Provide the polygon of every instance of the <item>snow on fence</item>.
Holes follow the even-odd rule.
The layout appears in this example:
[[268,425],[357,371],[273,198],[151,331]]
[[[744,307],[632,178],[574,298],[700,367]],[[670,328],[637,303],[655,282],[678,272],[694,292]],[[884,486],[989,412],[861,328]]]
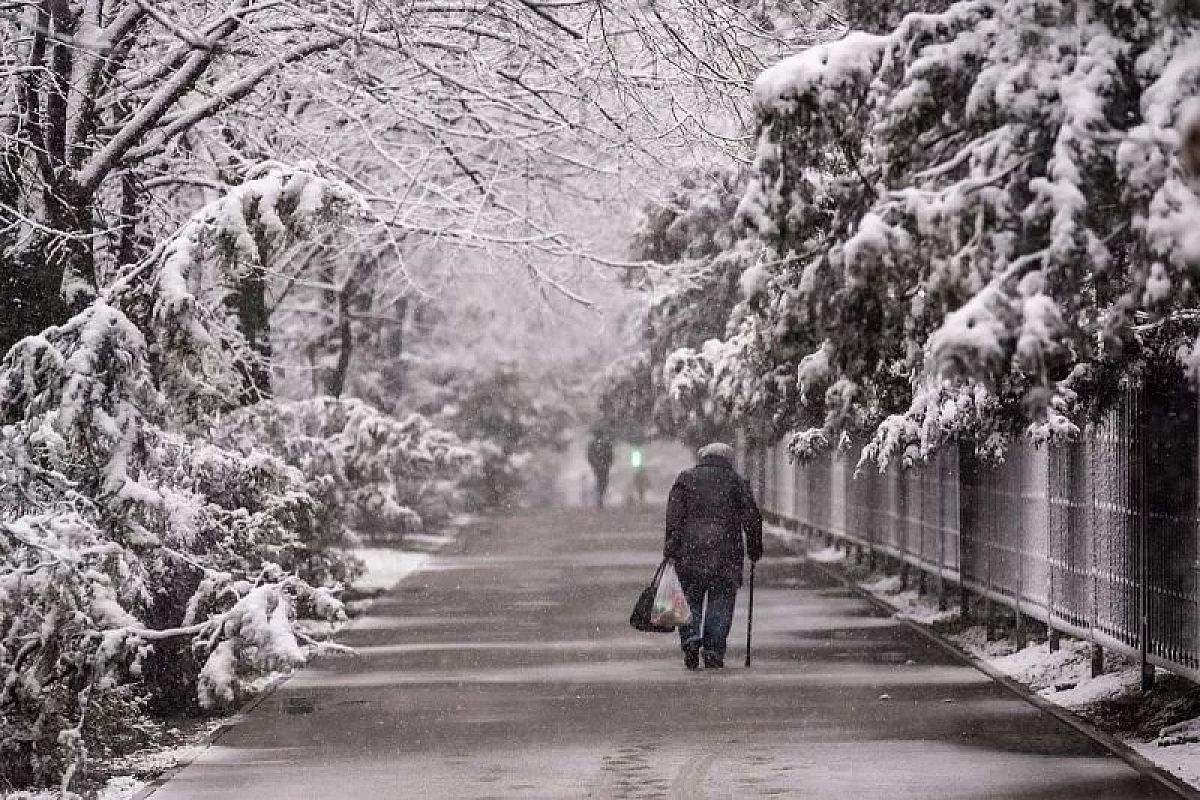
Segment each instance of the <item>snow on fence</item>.
[[952,585],[1015,610],[1019,626],[1025,616],[1040,620],[1050,628],[1110,649],[1141,659],[1145,683],[1151,682],[1155,665],[1200,682],[1200,526],[1198,522],[1197,418],[1194,400],[1130,393],[1102,419],[1089,425],[1078,443],[1052,448],[1015,444],[1001,465],[979,463],[969,448],[945,451],[923,468],[883,472],[867,467],[855,477],[855,462],[832,454],[803,465],[791,463],[784,445],[756,446],[741,437],[740,466],[759,494],[765,517],[775,524],[833,538],[872,555],[883,554],[912,567],[944,597]]

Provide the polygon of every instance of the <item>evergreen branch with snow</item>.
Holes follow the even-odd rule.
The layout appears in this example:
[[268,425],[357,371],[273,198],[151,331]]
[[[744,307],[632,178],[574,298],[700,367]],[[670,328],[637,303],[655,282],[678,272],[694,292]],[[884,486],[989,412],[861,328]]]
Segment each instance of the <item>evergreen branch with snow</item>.
[[760,124],[755,173],[739,209],[773,250],[755,296],[742,301],[724,358],[738,377],[725,383],[724,404],[765,415],[781,431],[794,430],[793,448],[800,457],[839,441],[843,433],[870,440],[866,460],[917,463],[951,440],[973,441],[982,453],[999,454],[1010,436],[1025,435],[1041,442],[1070,438],[1115,395],[1113,388],[1151,370],[1200,373],[1196,327],[1183,312],[1195,306],[1200,187],[1186,169],[1187,126],[1200,88],[1200,20],[1192,7],[1085,0],[962,0],[901,17],[892,28],[853,32],[839,40],[812,47],[764,71],[754,86]]

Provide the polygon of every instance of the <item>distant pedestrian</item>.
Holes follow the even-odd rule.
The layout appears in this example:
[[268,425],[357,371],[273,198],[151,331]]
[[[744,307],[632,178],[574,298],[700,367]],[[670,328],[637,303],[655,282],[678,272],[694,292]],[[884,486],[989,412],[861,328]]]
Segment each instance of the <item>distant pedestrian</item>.
[[680,628],[680,640],[686,668],[698,669],[702,655],[706,668],[723,668],[728,635],[731,627],[737,591],[742,584],[744,557],[756,562],[762,556],[762,519],[748,482],[734,471],[732,446],[722,443],[711,443],[699,449],[699,463],[679,475],[670,491],[666,514],[665,558],[673,560],[692,613],[692,622]]
[[608,487],[609,475],[613,460],[613,446],[611,438],[601,429],[594,429],[593,436],[587,448],[587,460],[595,476],[596,488],[596,508],[603,508],[604,498]]

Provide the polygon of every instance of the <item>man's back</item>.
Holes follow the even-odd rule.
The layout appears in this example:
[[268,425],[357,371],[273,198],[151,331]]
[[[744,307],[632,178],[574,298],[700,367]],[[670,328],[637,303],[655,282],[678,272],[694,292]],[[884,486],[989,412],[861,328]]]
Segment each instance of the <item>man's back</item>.
[[[761,554],[761,517],[747,482],[736,474],[728,458],[711,456],[702,458],[700,464],[681,473],[671,490],[667,509],[665,554],[676,561],[678,569],[720,576],[740,583],[742,579],[742,564],[746,549],[755,561]],[[743,535],[746,541],[743,549]]]
[[702,655],[706,669],[722,668],[738,589],[741,583],[745,554],[756,562],[762,555],[761,517],[748,483],[733,468],[733,449],[727,444],[715,442],[700,449],[700,464],[679,474],[668,497],[664,557],[673,560],[693,617],[692,622],[679,628],[685,666],[690,670],[698,669]]

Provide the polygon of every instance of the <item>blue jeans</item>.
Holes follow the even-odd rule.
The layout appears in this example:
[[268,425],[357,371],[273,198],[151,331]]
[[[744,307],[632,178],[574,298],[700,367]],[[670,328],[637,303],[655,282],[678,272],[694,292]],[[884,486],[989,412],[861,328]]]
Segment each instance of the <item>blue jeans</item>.
[[682,649],[686,651],[698,647],[722,660],[726,650],[726,641],[732,625],[737,589],[737,583],[721,577],[680,571],[679,576],[692,616],[692,622],[679,628]]

